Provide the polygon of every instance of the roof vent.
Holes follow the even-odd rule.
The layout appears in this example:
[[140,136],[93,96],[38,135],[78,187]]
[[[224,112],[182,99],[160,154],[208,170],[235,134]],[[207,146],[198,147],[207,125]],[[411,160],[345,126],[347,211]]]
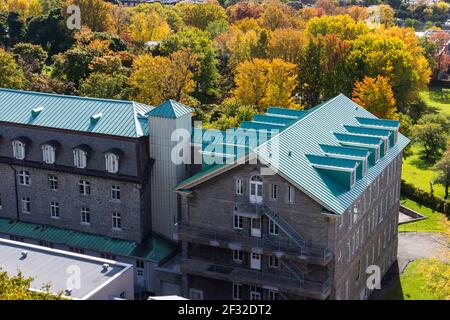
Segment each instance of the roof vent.
[[105,271],[107,271],[109,267],[109,264],[105,263],[102,265],[102,270]]
[[92,115],[90,119],[91,120],[91,124],[93,125],[97,124],[97,123],[101,118],[103,115],[102,113],[98,113],[93,115]]
[[33,118],[37,117],[44,109],[43,107],[38,107],[33,109],[32,109],[31,113]]
[[71,296],[73,290],[71,289],[73,288],[66,288],[65,291],[65,295],[67,296]]
[[22,258],[26,258],[28,254],[28,251],[24,250],[21,252]]
[[292,155],[292,151],[288,151],[288,156],[291,157]]

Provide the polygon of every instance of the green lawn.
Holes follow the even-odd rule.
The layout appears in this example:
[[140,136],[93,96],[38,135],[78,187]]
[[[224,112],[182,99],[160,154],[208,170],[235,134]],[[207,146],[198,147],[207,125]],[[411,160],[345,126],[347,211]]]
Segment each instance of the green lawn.
[[445,114],[450,115],[450,88],[431,87],[426,91],[422,91],[420,94],[421,97],[429,107],[436,108],[436,111],[441,112]]
[[428,259],[419,259],[410,263],[400,278],[400,283],[395,284],[385,295],[385,299],[390,300],[438,300],[439,296],[427,290],[426,286],[427,282],[421,271],[424,265],[431,261]]
[[[421,152],[423,148],[415,143],[411,148],[413,154],[407,158],[403,160],[402,179],[409,183],[411,183],[425,191],[430,192],[430,181],[434,180],[436,176],[436,173],[433,168],[434,163],[429,163],[424,160]],[[436,184],[433,185],[435,195],[442,198],[444,197],[445,191],[443,186]]]
[[423,215],[427,216],[427,218],[419,221],[399,225],[399,232],[445,232],[450,233],[450,223],[447,217],[443,214],[426,207],[416,202],[409,199],[402,199],[401,204]]

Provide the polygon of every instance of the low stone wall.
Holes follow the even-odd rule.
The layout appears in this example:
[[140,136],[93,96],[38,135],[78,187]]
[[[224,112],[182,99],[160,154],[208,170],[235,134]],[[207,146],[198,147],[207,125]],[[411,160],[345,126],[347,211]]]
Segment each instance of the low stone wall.
[[399,211],[403,214],[404,214],[412,218],[412,219],[407,221],[401,222],[399,222],[399,224],[403,224],[417,221],[425,219],[427,219],[427,217],[421,214],[402,205],[400,205]]

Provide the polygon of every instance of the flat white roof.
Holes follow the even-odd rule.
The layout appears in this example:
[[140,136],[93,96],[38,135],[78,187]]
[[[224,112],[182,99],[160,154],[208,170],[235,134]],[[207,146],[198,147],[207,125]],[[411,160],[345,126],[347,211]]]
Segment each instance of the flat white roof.
[[167,296],[152,296],[147,299],[150,300],[189,300],[180,296],[174,295],[169,295]]
[[[23,276],[30,277],[34,279],[31,285],[32,289],[37,290],[41,290],[43,286],[50,284],[50,292],[55,293],[65,292],[68,288],[73,289],[70,298],[75,299],[86,299],[104,286],[113,281],[127,270],[133,267],[131,265],[85,255],[78,254],[4,239],[0,239],[0,269],[7,272],[10,276],[17,275],[18,271],[22,272]],[[110,265],[105,271],[103,267],[104,263]]]

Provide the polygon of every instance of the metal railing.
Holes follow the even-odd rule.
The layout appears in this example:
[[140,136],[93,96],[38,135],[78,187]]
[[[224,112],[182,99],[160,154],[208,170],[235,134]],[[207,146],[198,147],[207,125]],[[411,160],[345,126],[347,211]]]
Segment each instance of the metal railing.
[[278,241],[274,240],[263,234],[261,238],[248,236],[242,231],[237,231],[233,232],[228,230],[218,229],[216,226],[215,229],[211,229],[211,226],[191,225],[177,223],[176,228],[179,235],[185,236],[195,239],[212,242],[210,241],[233,243],[239,243],[254,247],[265,248],[275,252],[285,253],[295,255],[301,258],[311,258],[324,261],[331,257],[331,252],[326,248],[311,247],[305,246],[300,246],[295,243],[288,240]]
[[323,282],[319,282],[297,279],[296,277],[283,274],[271,273],[258,270],[247,269],[241,267],[229,266],[196,260],[190,259],[183,259],[182,265],[182,269],[188,273],[203,276],[208,276],[216,278],[245,283],[271,286],[299,294],[308,295],[324,299],[328,294],[331,287],[331,283],[330,278]]

